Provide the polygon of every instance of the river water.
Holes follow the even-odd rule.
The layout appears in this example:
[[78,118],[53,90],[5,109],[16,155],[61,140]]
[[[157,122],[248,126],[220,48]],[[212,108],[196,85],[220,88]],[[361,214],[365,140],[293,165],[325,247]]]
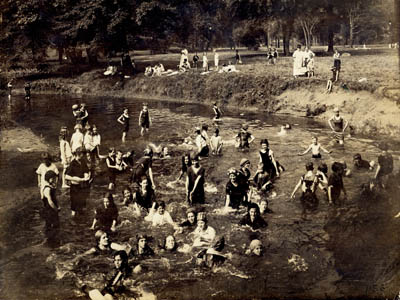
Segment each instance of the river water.
[[[137,281],[131,289],[143,295],[154,295],[159,299],[250,299],[273,298],[336,298],[346,296],[384,297],[391,298],[399,287],[399,220],[392,217],[399,211],[398,196],[392,193],[382,194],[382,201],[366,208],[359,203],[360,185],[373,176],[373,172],[353,172],[352,176],[343,180],[349,195],[344,207],[337,209],[328,205],[322,192],[318,192],[320,203],[317,211],[306,220],[301,219],[300,191],[296,200],[288,201],[292,190],[305,171],[304,164],[311,159],[309,154],[301,157],[296,155],[308,147],[314,134],[318,136],[320,144],[333,151],[330,155],[323,153],[323,161],[330,166],[332,162],[343,160],[351,167],[353,153],[360,152],[366,160],[376,160],[380,152],[374,140],[363,137],[347,137],[345,147],[341,148],[332,142],[327,126],[312,119],[244,112],[239,109],[226,111],[219,127],[224,143],[223,156],[206,158],[200,162],[206,171],[206,210],[210,225],[225,239],[224,253],[229,259],[221,266],[212,270],[200,268],[195,265],[192,253],[162,254],[142,263],[147,267],[144,273],[134,276]],[[71,224],[68,191],[58,189],[58,198],[61,206],[60,219],[61,223],[60,246],[54,248],[46,245],[43,231],[44,223],[39,214],[41,206],[35,170],[40,163],[40,152],[36,146],[22,143],[19,147],[2,147],[0,169],[1,226],[0,299],[86,299],[78,287],[83,284],[93,287],[101,287],[103,280],[102,274],[112,269],[112,259],[108,257],[85,257],[74,263],[72,259],[95,245],[94,234],[89,228],[93,219],[93,208],[100,203],[107,184],[104,162],[98,167],[88,203],[89,208],[86,217],[77,224]],[[213,133],[212,110],[209,106],[165,101],[148,101],[153,124],[148,136],[140,137],[137,121],[143,100],[93,97],[81,98],[34,95],[31,106],[26,106],[21,96],[14,96],[12,100],[2,99],[1,115],[4,122],[12,123],[29,130],[54,155],[58,154],[58,131],[64,124],[72,131],[74,120],[71,111],[72,104],[83,102],[87,104],[91,124],[96,124],[102,137],[101,154],[106,155],[108,147],[113,146],[124,151],[134,149],[137,160],[149,142],[168,146],[172,159],[154,161],[153,168],[158,200],[164,200],[172,217],[177,223],[184,219],[186,210],[184,182],[169,184],[178,177],[182,155],[188,151],[182,144],[185,137],[194,137],[194,127],[206,123],[210,126],[209,135]],[[275,212],[264,217],[270,225],[256,234],[266,247],[265,255],[258,259],[244,254],[253,232],[237,225],[245,210],[225,215],[221,210],[224,204],[227,169],[238,166],[244,156],[252,162],[251,171],[255,174],[258,158],[259,142],[263,137],[268,139],[277,159],[286,169],[274,185],[275,195],[269,198],[270,208]],[[166,235],[173,233],[172,228],[153,228],[130,210],[120,205],[122,188],[127,182],[128,175],[117,177],[117,186],[114,199],[119,209],[119,228],[112,240],[121,243],[127,243],[138,234],[144,233],[151,237],[150,245],[154,250]],[[238,152],[234,147],[234,137],[244,121],[256,139],[248,153]],[[128,107],[131,115],[131,127],[126,144],[121,143],[121,128],[116,121],[124,107]],[[179,246],[191,243],[186,234],[176,234]],[[292,129],[285,134],[278,134],[281,124],[292,123]],[[29,141],[24,130],[14,139]],[[399,153],[398,149],[393,153],[397,172]]]

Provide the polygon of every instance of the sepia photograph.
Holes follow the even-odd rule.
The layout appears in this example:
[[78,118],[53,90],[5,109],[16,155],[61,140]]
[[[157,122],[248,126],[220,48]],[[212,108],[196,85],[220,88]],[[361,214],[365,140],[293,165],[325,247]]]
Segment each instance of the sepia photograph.
[[369,299],[400,300],[400,0],[0,0],[0,300],[164,300]]

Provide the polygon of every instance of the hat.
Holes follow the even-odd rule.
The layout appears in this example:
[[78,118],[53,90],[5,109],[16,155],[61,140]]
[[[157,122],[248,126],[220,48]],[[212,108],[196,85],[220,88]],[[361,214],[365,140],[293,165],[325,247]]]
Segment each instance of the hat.
[[74,104],[73,106],[72,104],[72,109],[74,110],[78,109],[79,105],[78,107],[78,104]]
[[242,167],[246,164],[251,162],[246,158],[244,158],[240,161],[240,166]]
[[227,173],[228,176],[232,174],[237,175],[237,171],[238,172],[235,168],[230,168]]
[[77,124],[74,126],[74,130],[78,129],[82,130],[82,125],[81,124]]
[[339,112],[339,108],[337,107],[336,107],[332,110],[335,112]]

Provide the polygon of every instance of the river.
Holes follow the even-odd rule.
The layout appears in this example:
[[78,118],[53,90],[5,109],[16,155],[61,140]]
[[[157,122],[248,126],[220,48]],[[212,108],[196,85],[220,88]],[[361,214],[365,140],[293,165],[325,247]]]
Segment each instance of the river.
[[[219,127],[224,144],[223,156],[206,158],[200,162],[206,171],[206,210],[210,225],[225,239],[224,253],[229,258],[223,265],[212,270],[196,267],[191,253],[163,254],[144,262],[146,272],[136,276],[138,293],[146,291],[160,299],[233,299],[300,298],[378,297],[391,298],[399,287],[399,219],[392,218],[399,210],[399,197],[393,192],[383,192],[380,203],[374,203],[367,208],[359,203],[360,185],[373,176],[374,172],[355,172],[343,180],[349,196],[345,206],[339,209],[328,205],[322,192],[318,192],[320,203],[317,211],[309,216],[308,220],[301,220],[300,191],[295,200],[288,201],[294,187],[305,170],[304,164],[311,159],[311,155],[297,156],[298,152],[304,151],[312,141],[312,136],[316,135],[323,146],[333,151],[329,154],[322,153],[323,159],[330,167],[332,162],[343,160],[351,167],[353,154],[359,152],[367,160],[377,160],[380,151],[374,138],[347,136],[344,149],[332,142],[327,125],[310,119],[243,111],[239,109],[225,111]],[[184,182],[169,184],[178,177],[182,156],[186,151],[182,143],[186,137],[194,137],[194,127],[209,124],[209,136],[213,134],[212,108],[203,105],[163,101],[147,101],[153,121],[149,135],[141,138],[137,121],[143,100],[94,97],[77,98],[35,94],[29,107],[20,96],[1,100],[1,115],[4,122],[23,129],[15,132],[13,139],[22,141],[17,148],[11,140],[6,146],[3,138],[0,161],[1,249],[0,299],[86,299],[78,287],[84,283],[91,287],[99,287],[102,283],[102,274],[112,269],[112,260],[108,257],[85,257],[76,264],[70,263],[72,259],[95,245],[94,234],[89,228],[93,219],[93,208],[100,203],[107,184],[104,162],[97,168],[97,175],[92,186],[86,217],[77,224],[71,224],[68,191],[58,189],[58,198],[62,209],[60,213],[61,229],[60,236],[61,244],[54,248],[46,246],[43,230],[44,223],[39,214],[41,207],[35,170],[40,163],[41,148],[45,147],[52,155],[58,156],[58,134],[61,126],[66,125],[72,131],[75,121],[70,110],[73,103],[86,102],[90,117],[89,122],[96,125],[102,138],[101,154],[106,155],[108,148],[113,146],[124,151],[133,149],[137,160],[148,143],[167,146],[172,158],[154,161],[153,168],[158,200],[166,201],[168,211],[176,222],[184,219],[186,210]],[[247,257],[244,253],[254,232],[237,225],[244,212],[225,214],[220,211],[224,204],[227,171],[231,167],[239,167],[240,160],[245,157],[252,161],[251,170],[254,175],[258,164],[259,140],[267,137],[276,158],[286,169],[274,185],[275,194],[268,199],[273,213],[265,217],[270,226],[257,234],[265,247],[265,254],[262,258]],[[117,177],[117,186],[114,199],[119,209],[119,228],[112,241],[126,243],[138,234],[145,233],[151,237],[150,246],[156,250],[159,241],[173,232],[172,228],[155,229],[120,204],[122,187],[127,183],[127,175]],[[234,146],[234,138],[242,123],[248,123],[250,132],[257,138],[247,153],[238,152]],[[130,109],[131,125],[126,144],[121,143],[122,129],[116,121],[125,106]],[[176,234],[180,246],[191,243],[185,234]],[[286,122],[293,126],[286,134],[277,134]],[[395,170],[398,170],[399,148],[392,151],[395,160]]]

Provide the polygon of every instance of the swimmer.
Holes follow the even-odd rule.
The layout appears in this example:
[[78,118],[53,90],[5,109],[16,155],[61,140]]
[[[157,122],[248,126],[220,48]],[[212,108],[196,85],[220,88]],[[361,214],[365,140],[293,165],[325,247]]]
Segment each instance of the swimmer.
[[393,159],[392,155],[388,152],[388,146],[386,143],[382,143],[379,147],[381,149],[381,153],[378,157],[378,163],[377,170],[376,170],[374,178],[377,180],[379,185],[384,189],[386,185],[388,180],[389,175],[392,174],[393,170]]
[[140,183],[141,180],[143,176],[146,176],[151,184],[154,191],[156,190],[156,188],[153,177],[152,166],[152,162],[153,152],[151,149],[147,148],[143,151],[144,156],[137,161],[134,166],[133,169],[131,177],[130,182]]
[[280,177],[280,173],[284,171],[284,167],[280,165],[278,161],[275,160],[274,153],[270,148],[269,150],[269,143],[267,139],[262,139],[260,142],[261,148],[260,152],[259,150],[260,163],[263,163],[264,169],[264,171],[268,173],[270,175],[269,180],[273,181],[272,180],[276,177]]
[[148,221],[152,222],[152,226],[155,227],[164,226],[165,224],[169,224],[173,226],[174,227],[176,227],[176,225],[169,213],[165,208],[166,208],[165,201],[161,201],[156,204],[155,209],[151,209],[149,215],[145,217],[145,220]]
[[294,200],[296,191],[301,187],[302,193],[300,200],[302,204],[303,208],[302,216],[305,218],[307,210],[314,211],[318,206],[319,201],[315,193],[319,182],[318,177],[313,173],[314,167],[312,162],[308,162],[305,166],[306,170],[306,174],[301,177],[298,183],[295,187],[290,197]]
[[221,155],[222,148],[223,144],[221,136],[219,134],[219,129],[217,128],[216,127],[214,135],[212,136],[210,140],[210,144],[211,150],[213,155]]
[[318,143],[318,138],[315,136],[313,136],[312,140],[313,142],[304,152],[300,153],[297,154],[300,156],[307,154],[311,149],[312,157],[313,158],[317,159],[322,157],[321,156],[320,150],[324,151],[326,153],[330,153],[332,152],[327,150],[323,147],[322,147],[320,143]]
[[[154,252],[152,248],[148,245],[148,240],[149,238],[145,235],[141,235],[141,234],[137,236],[136,241],[136,245],[132,250],[132,255],[136,258],[144,259],[147,258],[154,256]],[[134,270],[134,273],[137,273],[135,269],[139,269],[137,265]]]
[[122,157],[122,153],[120,150],[116,151],[115,148],[110,148],[108,157],[106,159],[106,163],[108,168],[109,178],[109,183],[108,188],[109,190],[113,190],[115,186],[116,180],[116,176],[125,170],[127,167],[126,163],[123,161]]
[[188,168],[186,180],[186,192],[187,200],[190,205],[197,204],[205,204],[204,182],[205,184],[205,170],[200,164],[198,156],[193,157],[193,165]]
[[84,148],[84,136],[82,132],[82,125],[80,124],[76,124],[74,128],[75,132],[72,134],[70,144],[72,153],[73,152],[75,152],[77,148]]
[[174,182],[176,183],[177,182],[182,178],[184,174],[187,174],[188,169],[191,167],[192,163],[191,159],[190,154],[185,154],[187,155],[182,156],[182,160],[181,169],[179,176]]
[[191,208],[189,208],[186,213],[187,219],[181,223],[180,222],[178,232],[181,233],[182,233],[184,229],[190,229],[192,230],[196,228],[197,224],[197,217],[195,209]]
[[168,235],[163,241],[163,242],[160,246],[161,252],[168,252],[172,253],[177,251],[178,245],[176,241],[174,236],[172,235]]
[[213,110],[215,117],[214,116],[214,121],[220,121],[221,116],[222,114],[221,115],[221,111],[218,107],[216,101],[213,105]]
[[287,123],[286,124],[281,126],[280,128],[280,132],[278,132],[278,135],[283,136],[281,135],[285,135],[287,134],[287,130],[290,130],[291,129],[291,125]]
[[268,226],[268,224],[260,215],[260,211],[258,205],[254,203],[250,203],[248,206],[248,213],[243,217],[239,223],[242,226],[248,226],[253,230],[264,228]]
[[58,175],[53,170],[49,170],[45,173],[43,181],[42,194],[43,194],[42,199],[44,207],[43,212],[43,216],[45,220],[45,229],[47,236],[48,234],[49,241],[54,239],[58,233],[60,225],[58,213],[60,210],[57,200],[56,195],[56,191]]
[[259,206],[260,214],[261,216],[268,213],[273,213],[273,212],[269,207],[268,208],[269,204],[267,200],[268,199],[262,199],[258,205]]
[[122,136],[122,142],[125,143],[127,134],[129,130],[129,121],[130,119],[129,112],[128,108],[124,108],[123,112],[121,115],[117,120],[120,124],[124,126]]
[[344,132],[348,126],[348,122],[341,115],[340,117],[340,112],[338,108],[336,106],[334,109],[334,113],[335,113],[328,121],[328,123],[333,132],[335,140],[341,145],[344,145]]
[[114,255],[114,269],[107,278],[109,278],[106,283],[104,288],[101,292],[97,289],[92,290],[88,292],[90,299],[95,300],[107,300],[114,299],[114,297],[119,298],[119,295],[125,290],[124,283],[132,274],[132,270],[128,263],[128,257],[125,251],[117,251]]
[[155,202],[156,197],[155,193],[151,186],[147,177],[146,176],[142,176],[141,181],[140,179],[139,189],[137,189],[133,195],[133,201],[134,207],[138,215],[142,215],[142,211],[148,213],[155,209],[156,205],[156,200]]
[[239,132],[235,138],[236,142],[236,148],[241,151],[244,151],[249,149],[250,145],[254,140],[255,138],[252,134],[247,131],[248,130],[248,126],[247,124],[243,124],[242,127]]
[[225,208],[231,207],[231,208],[235,209],[239,209],[240,205],[246,203],[247,197],[247,193],[245,189],[239,184],[238,177],[238,171],[234,168],[230,168],[228,171],[229,180],[226,185],[226,195]]
[[209,155],[209,149],[206,137],[202,135],[201,131],[199,127],[196,127],[195,132],[196,134],[195,143],[197,147],[197,156],[204,157],[208,157]]
[[103,203],[95,209],[95,216],[91,227],[90,228],[91,230],[95,230],[97,225],[102,230],[106,232],[110,231],[115,232],[117,223],[118,215],[118,211],[116,206],[114,202],[112,194],[106,191],[103,198]]
[[57,187],[58,180],[58,176],[59,172],[57,167],[56,166],[52,161],[52,159],[49,153],[45,152],[41,154],[42,162],[39,166],[36,171],[38,183],[38,187],[40,192],[41,199],[43,199],[43,187],[44,189],[46,183],[45,180],[45,174],[49,171],[53,171],[57,176],[57,178],[55,178],[55,183]]
[[85,127],[88,122],[88,112],[86,108],[86,104],[85,103],[81,103],[80,112],[79,120],[82,125],[82,127]]
[[132,172],[133,165],[134,167],[134,162],[133,158],[135,153],[134,150],[129,150],[123,154],[122,159],[127,166],[127,168],[129,168]]
[[208,225],[208,221],[206,216],[204,212],[198,214],[198,219],[196,228],[192,234],[194,239],[192,247],[208,248],[211,247],[212,243],[216,237],[216,233],[215,229]]
[[250,243],[249,247],[246,251],[246,253],[247,255],[260,257],[263,256],[264,248],[260,240],[256,239],[253,239]]
[[143,136],[145,132],[148,132],[149,128],[152,123],[152,120],[149,113],[147,103],[143,103],[143,107],[139,115],[139,125],[141,128],[141,136]]
[[[330,204],[340,205],[344,203],[344,202],[347,198],[347,195],[346,190],[344,186],[343,181],[344,170],[340,163],[336,162],[334,162],[331,167],[333,172],[332,173],[329,177],[328,182],[328,199]],[[344,194],[343,200],[340,200],[340,196],[342,190]]]
[[356,153],[353,157],[353,163],[356,169],[357,168],[359,170],[363,170],[361,169],[368,170],[373,170],[374,166],[375,166],[375,162],[373,161],[369,161],[371,162],[362,159],[361,155],[358,153]]
[[97,230],[95,234],[96,244],[96,246],[88,250],[83,254],[80,255],[80,257],[76,257],[74,260],[78,259],[82,256],[89,255],[110,254],[110,255],[115,251],[119,251],[123,250],[128,254],[130,253],[131,249],[132,248],[128,245],[122,245],[114,242],[110,242],[109,237],[107,232],[101,230]]

